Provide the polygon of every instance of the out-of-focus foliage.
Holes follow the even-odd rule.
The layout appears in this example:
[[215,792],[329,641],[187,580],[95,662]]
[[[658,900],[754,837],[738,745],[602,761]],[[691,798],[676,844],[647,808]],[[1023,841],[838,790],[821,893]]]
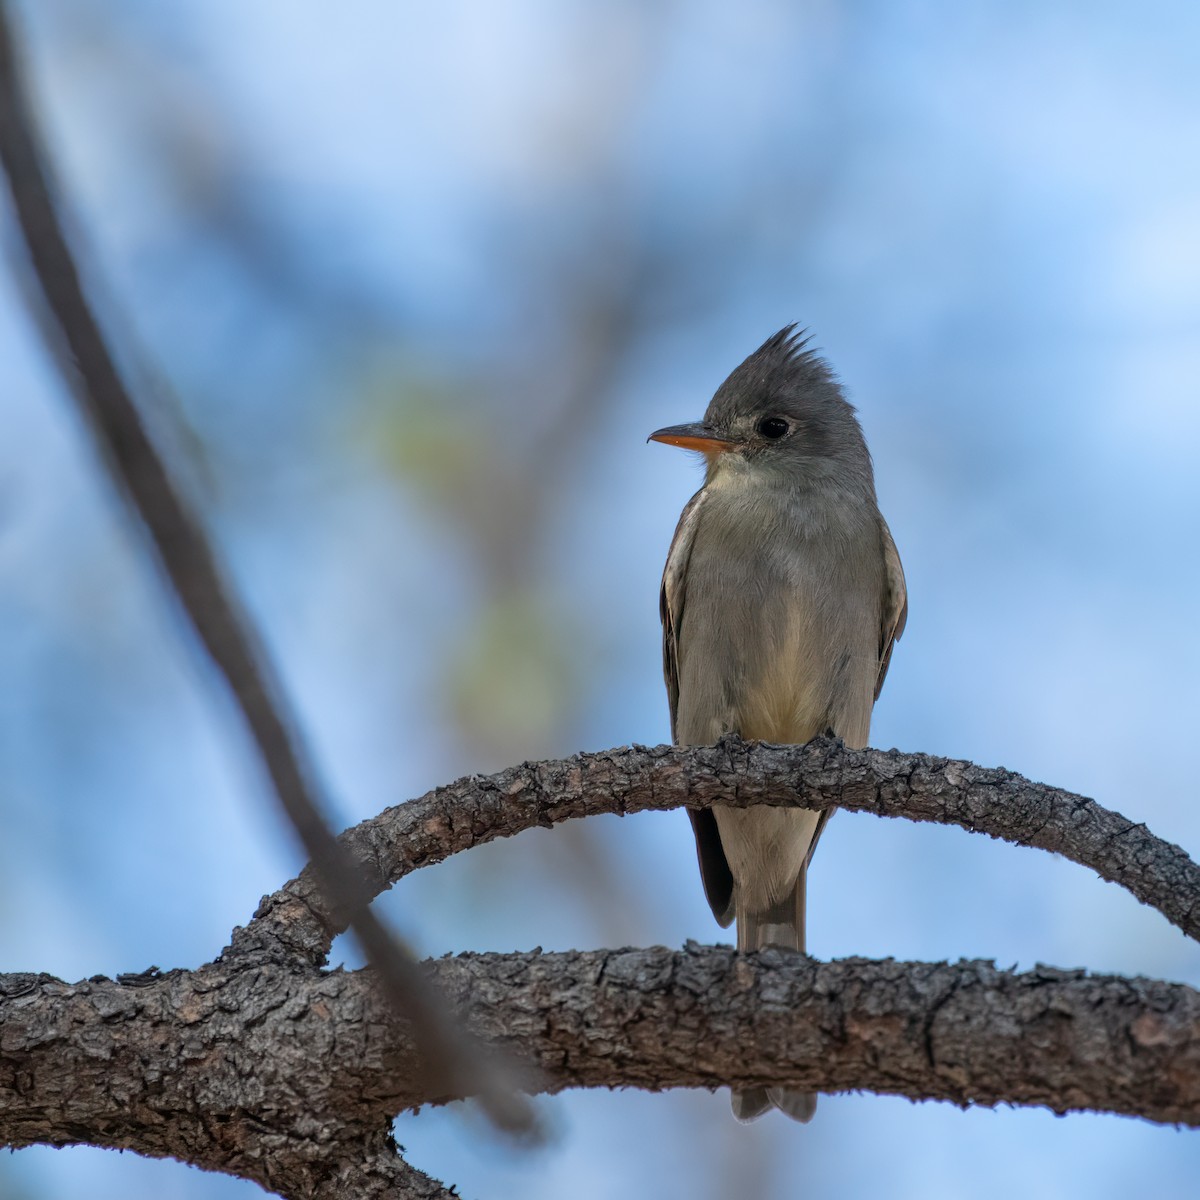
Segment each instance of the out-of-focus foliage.
[[[788,320],[808,323],[859,406],[910,585],[912,615],[876,715],[873,741],[1002,764],[1094,795],[1197,852],[1200,826],[1187,754],[1195,724],[1200,328],[1200,89],[1193,63],[1200,13],[1181,1],[1144,6],[713,3],[234,4],[232,0],[41,0],[21,6],[44,122],[102,307],[277,656],[347,823],[468,770],[669,734],[658,666],[657,579],[675,519],[699,475],[681,455],[643,442],[650,429],[697,416],[729,368]],[[222,695],[185,638],[39,347],[12,271],[0,280],[0,967],[80,975],[202,962],[299,863],[270,816]],[[458,1108],[403,1118],[399,1131],[415,1162],[476,1195],[1102,1195],[1186,1192],[1200,1165],[1194,1137],[1118,1119],[958,1111],[870,1097],[826,1098],[813,1126],[733,1124],[725,1096],[568,1094],[545,1104],[562,1135],[541,1155],[515,1155]],[[1200,981],[1196,949],[1127,897],[1064,864],[961,834],[840,816],[823,840],[810,885],[814,953],[1036,960]],[[544,830],[417,874],[382,903],[425,952],[717,938],[697,881],[685,818],[678,814]],[[0,1161],[0,1195],[249,1195],[251,1189],[174,1166],[91,1152],[32,1151]]]

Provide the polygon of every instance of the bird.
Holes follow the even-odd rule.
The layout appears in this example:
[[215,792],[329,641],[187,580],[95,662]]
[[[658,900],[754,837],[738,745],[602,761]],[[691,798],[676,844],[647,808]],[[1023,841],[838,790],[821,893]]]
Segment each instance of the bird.
[[[899,553],[877,503],[872,463],[859,420],[827,363],[811,348],[806,333],[790,323],[762,344],[717,389],[701,421],[658,429],[647,440],[701,452],[707,462],[704,483],[682,510],[667,557],[660,592],[664,671],[674,743],[709,746],[726,734],[776,744],[803,744],[820,735],[834,735],[854,749],[867,746],[872,711],[907,619],[907,590]],[[764,806],[714,808],[689,811],[706,899],[722,928],[735,919],[739,953],[772,947],[804,953],[806,872],[830,813]],[[732,1092],[733,1115],[748,1122],[774,1107],[803,1123],[815,1113],[816,1095],[793,1089],[759,1087]]]

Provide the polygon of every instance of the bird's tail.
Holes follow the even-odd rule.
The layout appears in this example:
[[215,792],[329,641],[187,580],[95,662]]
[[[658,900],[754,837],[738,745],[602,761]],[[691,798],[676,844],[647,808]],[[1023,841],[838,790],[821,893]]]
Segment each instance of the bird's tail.
[[[801,871],[792,892],[776,905],[761,913],[737,912],[737,947],[742,953],[772,947],[805,952],[805,900],[807,865]],[[808,1122],[815,1113],[817,1095],[784,1088],[754,1088],[742,1091],[733,1091],[731,1097],[733,1114],[741,1121],[752,1121],[773,1107],[800,1122]]]

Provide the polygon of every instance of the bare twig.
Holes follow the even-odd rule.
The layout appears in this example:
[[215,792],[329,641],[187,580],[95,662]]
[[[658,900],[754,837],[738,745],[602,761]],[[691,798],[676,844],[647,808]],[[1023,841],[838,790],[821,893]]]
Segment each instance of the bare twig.
[[[850,810],[958,826],[1019,844],[1056,852],[1123,887],[1194,939],[1200,940],[1200,867],[1182,850],[1086,797],[1031,781],[1007,770],[983,768],[968,762],[897,751],[850,750],[837,740],[818,739],[805,746],[774,746],[727,737],[713,747],[629,747],[516,766],[489,776],[469,776],[388,810],[342,834],[342,841],[376,890],[382,890],[412,870],[489,841],[584,816],[690,807],[767,805]],[[321,958],[340,927],[338,916],[323,908],[312,879],[303,875],[263,902],[250,929],[236,931],[235,947],[269,938],[308,958]]]
[[0,1],[0,154],[33,273],[55,326],[50,345],[117,483],[146,527],[162,567],[203,646],[227,682],[253,738],[281,806],[313,862],[322,889],[335,910],[343,911],[397,1009],[410,1018],[428,1055],[429,1069],[468,1093],[477,1091],[491,1115],[504,1127],[529,1128],[530,1108],[502,1084],[500,1075],[476,1045],[466,1045],[444,1005],[435,998],[415,962],[369,908],[372,896],[351,858],[339,846],[323,816],[312,769],[305,763],[284,696],[248,617],[238,603],[209,540],[150,439],[89,304],[53,202],[32,112],[21,80],[6,6]]

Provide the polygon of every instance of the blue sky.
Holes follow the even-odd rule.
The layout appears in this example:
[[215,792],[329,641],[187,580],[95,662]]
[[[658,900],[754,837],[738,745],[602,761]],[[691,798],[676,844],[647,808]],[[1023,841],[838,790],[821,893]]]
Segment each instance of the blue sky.
[[[1200,407],[1200,92],[1193,60],[1200,15],[1192,5],[858,3],[401,5],[54,0],[22,7],[47,133],[97,285],[123,349],[277,656],[343,823],[458,775],[530,757],[668,738],[656,610],[658,576],[677,513],[699,480],[687,457],[644,442],[650,429],[699,415],[723,376],[767,335],[793,319],[809,326],[858,407],[876,462],[880,498],[907,568],[912,613],[873,722],[872,742],[998,764],[1093,796],[1194,852],[1200,834],[1190,757],[1196,718]],[[223,695],[177,617],[72,413],[6,268],[0,278],[0,706],[0,963],[69,977],[202,963],[298,865]],[[458,1109],[403,1118],[398,1134],[417,1164],[481,1197],[647,1193],[946,1197],[1180,1192],[1200,1168],[1194,1136],[1127,1119],[972,1111],[872,1097],[827,1097],[813,1126],[733,1124],[724,1095],[570,1094],[545,1102],[558,1139],[538,1156],[514,1154]],[[1051,857],[946,830],[840,815],[823,840],[810,883],[811,952],[1085,966],[1200,983],[1197,948],[1119,890]],[[419,874],[381,903],[424,952],[715,940],[682,813],[537,832]],[[180,1167],[95,1152],[28,1151],[0,1162],[0,1194],[224,1196],[253,1189]]]

